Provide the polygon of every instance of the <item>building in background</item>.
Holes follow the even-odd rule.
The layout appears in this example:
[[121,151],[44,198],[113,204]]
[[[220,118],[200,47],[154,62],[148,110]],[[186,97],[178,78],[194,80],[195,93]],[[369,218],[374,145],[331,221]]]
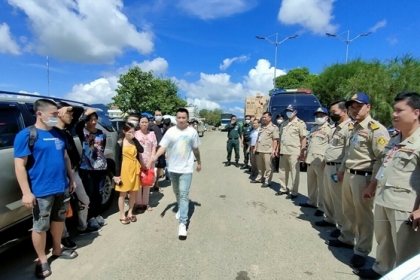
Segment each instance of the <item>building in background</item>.
[[269,99],[269,96],[263,96],[259,93],[257,93],[256,96],[252,96],[246,97],[245,104],[244,115],[249,115],[258,119],[260,119],[261,118],[264,111],[264,108]]

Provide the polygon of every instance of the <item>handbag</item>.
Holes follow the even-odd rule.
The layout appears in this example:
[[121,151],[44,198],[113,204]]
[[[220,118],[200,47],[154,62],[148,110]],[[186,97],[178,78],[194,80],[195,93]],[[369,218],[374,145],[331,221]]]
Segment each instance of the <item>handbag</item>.
[[152,186],[154,185],[154,181],[155,175],[154,168],[149,168],[151,169],[143,170],[141,171],[140,175],[141,185],[144,186]]

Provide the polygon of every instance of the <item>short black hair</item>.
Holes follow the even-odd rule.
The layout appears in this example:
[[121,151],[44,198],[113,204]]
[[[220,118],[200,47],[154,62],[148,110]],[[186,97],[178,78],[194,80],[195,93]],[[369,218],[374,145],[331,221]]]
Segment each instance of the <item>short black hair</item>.
[[236,118],[237,118],[236,115],[232,115],[231,118],[231,119]]
[[329,106],[329,108],[330,108],[335,105],[338,104],[338,108],[341,110],[347,110],[346,101],[347,100],[341,99],[340,100],[336,100],[332,102]]
[[53,101],[49,99],[42,98],[37,100],[34,103],[34,112],[45,110],[48,106],[54,106],[58,108],[57,104]]
[[163,123],[165,126],[169,126],[171,123],[171,119],[169,118],[165,118],[164,120],[163,118]]
[[267,114],[268,116],[272,117],[272,114],[269,112],[267,111],[262,114],[263,115]]
[[149,122],[149,117],[145,115],[140,115],[139,120],[139,121],[144,118],[148,120]]
[[126,120],[130,117],[134,117],[138,119],[140,119],[140,114],[136,113],[131,113],[124,119]]
[[124,124],[122,128],[123,131],[126,132],[133,128],[135,128],[135,127],[132,123],[128,122],[124,123]]
[[159,111],[161,114],[162,112],[162,116],[163,114],[162,110],[159,108],[157,110],[156,108],[154,112]]
[[250,118],[252,117],[249,115],[245,115],[245,118],[249,117]]
[[89,120],[94,116],[97,118],[95,119],[99,119],[98,114],[95,112],[91,113],[91,114],[86,116],[85,118],[85,122],[91,121]]
[[178,110],[177,108],[176,114],[179,113],[186,113],[187,114],[187,118],[189,118],[189,111],[187,109],[183,108],[179,108]]
[[395,103],[401,101],[406,101],[407,105],[411,107],[413,110],[420,109],[420,94],[416,92],[412,91],[404,91],[398,94],[397,94],[394,100]]
[[284,116],[281,114],[277,114],[276,117],[276,119],[280,117],[284,119]]
[[57,108],[60,109],[65,107],[69,107],[73,106],[63,101],[61,101],[56,103],[57,104]]

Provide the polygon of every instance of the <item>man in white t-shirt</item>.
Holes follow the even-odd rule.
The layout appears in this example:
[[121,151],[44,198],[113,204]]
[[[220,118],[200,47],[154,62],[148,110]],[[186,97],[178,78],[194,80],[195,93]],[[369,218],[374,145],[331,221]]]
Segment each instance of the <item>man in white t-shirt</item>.
[[160,147],[155,156],[152,158],[154,162],[162,155],[167,152],[168,169],[172,183],[173,188],[178,204],[178,210],[176,217],[179,221],[179,237],[182,239],[187,237],[187,231],[186,227],[188,219],[189,199],[189,191],[191,184],[194,165],[194,156],[197,162],[196,172],[201,171],[201,162],[199,149],[200,141],[196,130],[188,125],[189,113],[185,108],[181,108],[176,111],[177,125],[167,130],[160,143]]

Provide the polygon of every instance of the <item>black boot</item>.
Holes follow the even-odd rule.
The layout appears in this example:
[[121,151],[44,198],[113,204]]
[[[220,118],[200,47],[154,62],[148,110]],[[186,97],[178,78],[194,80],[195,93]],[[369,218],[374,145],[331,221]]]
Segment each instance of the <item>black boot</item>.
[[231,164],[230,160],[229,162],[228,160],[225,164],[225,166],[230,166]]

